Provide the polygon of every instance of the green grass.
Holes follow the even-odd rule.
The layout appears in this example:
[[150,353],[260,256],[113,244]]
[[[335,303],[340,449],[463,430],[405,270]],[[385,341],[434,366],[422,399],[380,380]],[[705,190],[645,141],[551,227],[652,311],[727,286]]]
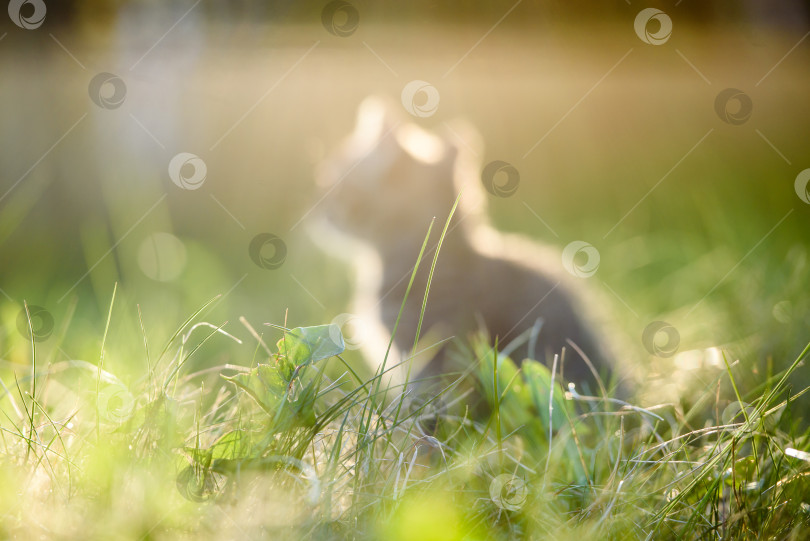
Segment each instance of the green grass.
[[[542,363],[527,360],[521,367],[478,338],[465,354],[470,368],[440,393],[424,395],[382,385],[383,372],[363,381],[342,359],[343,342],[336,327],[273,328],[261,335],[243,320],[255,340],[232,342],[237,363],[189,373],[189,359],[204,352],[210,341],[233,339],[223,326],[198,319],[207,305],[183,322],[155,358],[144,333],[143,376],[128,387],[100,365],[75,361],[44,364],[31,341],[31,368],[4,382],[0,420],[2,536],[19,538],[108,539],[208,538],[508,539],[513,538],[645,538],[800,539],[810,524],[810,503],[803,500],[810,489],[810,443],[789,379],[810,352],[809,345],[786,371],[769,375],[760,386],[746,390],[738,380],[739,366],[730,365],[703,388],[705,400],[689,410],[673,403],[638,409],[606,397],[586,397],[564,390]],[[325,374],[329,364],[343,374],[335,380]]]
[[[385,383],[391,369],[384,361],[376,374],[363,378],[343,356],[345,345],[336,325],[289,328],[269,323],[264,333],[240,318],[251,339],[241,340],[205,316],[221,297],[214,297],[181,323],[156,354],[137,306],[141,351],[129,353],[128,366],[142,366],[139,375],[118,378],[106,363],[115,325],[117,285],[113,290],[98,343],[85,348],[98,352],[97,364],[42,357],[27,304],[30,368],[10,363],[5,367],[0,405],[0,502],[2,537],[79,539],[244,538],[463,539],[555,538],[644,539],[801,539],[810,524],[810,440],[798,400],[805,391],[791,386],[810,351],[810,344],[792,361],[778,359],[761,375],[757,358],[731,362],[723,352],[724,368],[692,375],[691,392],[676,403],[623,402],[612,396],[612,382],[599,382],[599,396],[586,396],[581,388],[564,388],[556,376],[566,351],[549,367],[533,359],[517,363],[480,335],[454,351],[461,370],[440,382],[412,382],[408,390]],[[217,365],[203,360],[211,349],[227,350],[229,362]],[[58,350],[71,331],[69,318],[49,348]],[[653,380],[635,394],[655,395]],[[421,265],[431,227],[413,272]],[[440,241],[431,263],[431,276],[439,257]],[[429,287],[422,300],[422,314],[429,304]]]

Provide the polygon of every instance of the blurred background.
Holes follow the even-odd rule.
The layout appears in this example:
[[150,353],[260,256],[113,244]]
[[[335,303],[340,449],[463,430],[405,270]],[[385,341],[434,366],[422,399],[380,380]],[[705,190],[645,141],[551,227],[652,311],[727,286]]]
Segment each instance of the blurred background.
[[[436,110],[411,120],[430,129],[461,116],[476,125],[486,145],[481,164],[503,159],[519,170],[520,186],[511,197],[489,197],[494,224],[557,246],[583,239],[600,251],[600,267],[591,279],[610,294],[623,333],[640,349],[645,327],[662,320],[678,330],[680,352],[727,344],[756,379],[768,365],[786,366],[810,339],[808,244],[810,209],[807,187],[810,70],[810,3],[801,1],[537,2],[430,2],[75,1],[12,0],[0,21],[0,354],[4,369],[30,364],[30,346],[20,316],[24,301],[37,308],[36,341],[39,358],[97,360],[114,283],[119,283],[104,366],[130,380],[143,375],[146,365],[138,306],[153,357],[185,319],[218,294],[202,316],[244,340],[250,337],[237,319],[242,315],[258,329],[265,322],[292,326],[324,324],[346,310],[351,293],[351,275],[344,263],[324,255],[304,233],[321,197],[313,179],[316,167],[352,129],[357,106],[367,94],[385,94],[399,102],[403,88],[414,79],[430,83],[441,98]],[[252,346],[235,354],[231,343],[217,338],[193,361],[199,366],[251,362]],[[251,240],[269,233],[281,240],[265,244],[264,266],[250,255]]]

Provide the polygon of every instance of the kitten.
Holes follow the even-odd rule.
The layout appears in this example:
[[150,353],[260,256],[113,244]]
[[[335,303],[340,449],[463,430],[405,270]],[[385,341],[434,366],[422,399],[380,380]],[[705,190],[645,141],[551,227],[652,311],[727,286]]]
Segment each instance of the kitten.
[[[446,135],[435,134],[402,120],[395,107],[380,97],[368,97],[360,106],[354,132],[322,166],[317,179],[326,189],[319,209],[324,220],[313,235],[328,251],[350,260],[356,269],[356,285],[352,311],[362,321],[359,335],[367,362],[374,371],[382,361],[431,219],[436,218],[423,258],[399,322],[387,368],[411,354],[431,263],[445,221],[460,191],[460,202],[441,247],[424,314],[420,348],[448,337],[468,338],[482,328],[503,347],[523,334],[524,341],[509,356],[519,361],[530,355],[547,362],[566,347],[564,378],[573,382],[593,381],[591,370],[567,340],[577,345],[599,371],[610,367],[606,341],[598,339],[591,322],[584,316],[591,313],[574,294],[582,286],[563,270],[560,252],[519,236],[499,233],[487,224],[486,195],[474,154],[480,155],[481,141],[476,131],[461,121],[447,127]],[[423,365],[432,356],[419,376],[441,374],[458,367],[450,366],[445,346],[433,348],[419,359]],[[538,325],[535,353],[529,350],[526,333]],[[405,370],[394,371],[394,382],[402,383]]]

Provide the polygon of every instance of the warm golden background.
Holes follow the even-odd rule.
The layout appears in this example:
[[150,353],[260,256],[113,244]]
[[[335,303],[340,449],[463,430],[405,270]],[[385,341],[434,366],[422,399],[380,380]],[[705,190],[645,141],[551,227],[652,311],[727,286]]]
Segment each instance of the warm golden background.
[[[2,14],[0,49],[0,359],[12,363],[29,363],[30,351],[16,324],[24,300],[47,310],[55,322],[51,335],[36,345],[49,359],[97,359],[114,282],[119,283],[104,366],[124,377],[143,375],[143,343],[136,304],[140,306],[149,342],[157,349],[189,315],[215,295],[225,294],[204,317],[246,339],[240,315],[252,322],[303,325],[326,323],[346,309],[351,282],[345,265],[320,253],[303,231],[319,196],[312,175],[318,162],[351,130],[357,105],[372,92],[398,97],[409,80],[422,79],[436,86],[442,98],[436,115],[414,121],[429,128],[460,116],[476,124],[487,147],[481,161],[505,160],[520,170],[521,183],[515,196],[490,200],[494,222],[503,230],[518,231],[561,247],[574,240],[590,241],[601,253],[601,265],[593,280],[612,293],[625,332],[638,344],[645,325],[663,319],[680,330],[682,350],[730,344],[751,367],[788,364],[810,337],[807,253],[810,209],[793,188],[798,173],[810,166],[807,142],[810,46],[807,2],[657,2],[641,5],[636,2],[461,2],[355,2],[360,24],[348,37],[332,35],[321,22],[322,3],[85,1],[50,5],[42,26],[24,31]],[[644,44],[633,28],[636,13],[652,4],[666,12],[673,24],[672,36],[662,45]],[[198,155],[208,167],[204,184],[194,192],[180,189],[169,178],[168,162],[181,151]],[[257,267],[247,253],[251,239],[262,232],[280,236],[289,250],[283,266],[272,271]],[[715,96],[730,86],[750,95],[754,112],[742,125],[727,124],[715,112]],[[103,71],[119,76],[127,89],[122,105],[111,110],[97,106],[89,95],[90,80]],[[213,340],[195,363],[250,362],[231,357],[229,342]]]

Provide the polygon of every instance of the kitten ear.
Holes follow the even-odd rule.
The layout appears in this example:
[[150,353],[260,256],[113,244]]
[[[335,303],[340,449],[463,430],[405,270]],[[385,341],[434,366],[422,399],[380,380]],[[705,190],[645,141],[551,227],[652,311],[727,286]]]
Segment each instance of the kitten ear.
[[363,100],[358,109],[357,118],[354,131],[351,136],[352,142],[359,151],[368,151],[388,138],[393,130],[402,121],[399,112],[394,103],[388,98],[382,96],[372,95]]
[[371,95],[363,100],[358,109],[354,131],[343,141],[338,149],[317,167],[316,182],[321,187],[332,187],[336,181],[341,180],[351,172],[354,178],[372,181],[387,169],[401,152],[394,135],[401,118],[394,104],[390,99],[380,96]]

